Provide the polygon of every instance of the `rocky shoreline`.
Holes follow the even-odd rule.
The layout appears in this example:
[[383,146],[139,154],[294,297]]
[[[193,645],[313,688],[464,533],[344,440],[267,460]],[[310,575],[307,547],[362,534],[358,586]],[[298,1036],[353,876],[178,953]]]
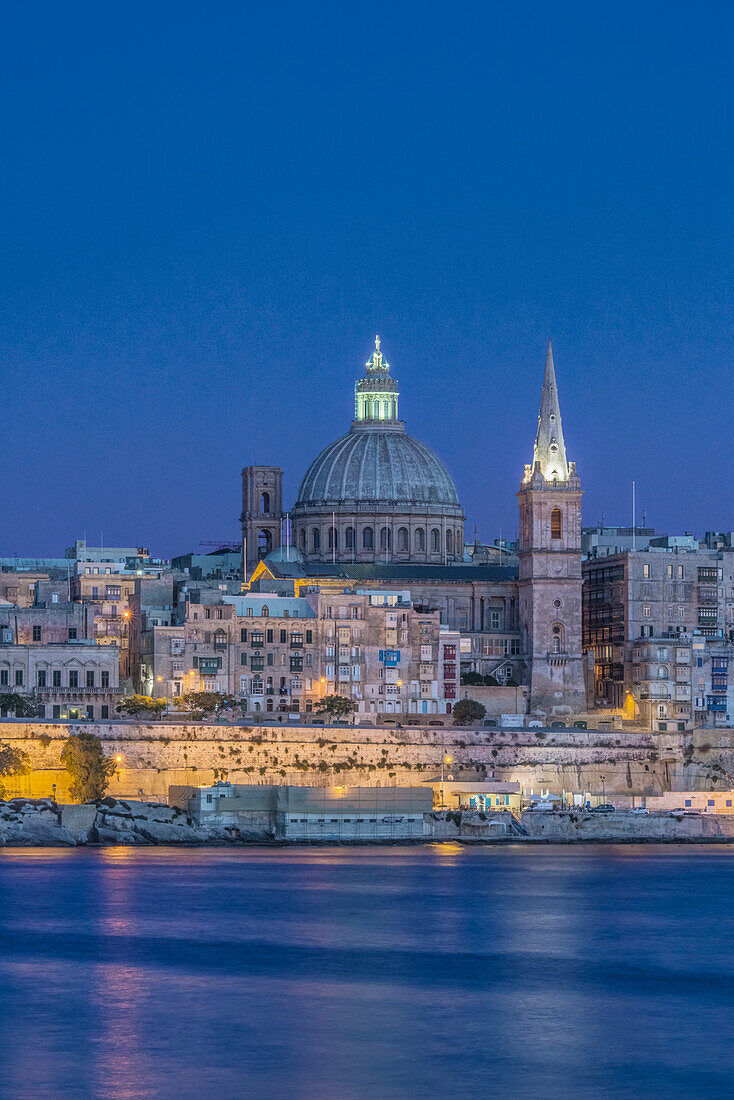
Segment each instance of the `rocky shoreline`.
[[139,802],[106,798],[97,803],[78,806],[58,805],[50,799],[35,800],[18,798],[0,804],[0,847],[69,847],[123,845],[134,846],[157,845],[225,845],[246,842],[266,843],[273,838],[265,831],[249,833],[214,827],[201,828],[180,809],[162,804]]
[[[424,837],[377,839],[284,840],[268,827],[250,829],[213,825],[201,826],[181,809],[163,804],[110,798],[83,805],[60,805],[49,799],[14,799],[0,803],[0,848],[33,847],[179,846],[184,847],[253,845],[304,846],[325,845],[364,846],[453,842],[464,845],[509,844],[537,845],[560,844],[734,844],[734,818],[710,815],[674,816],[659,814],[637,817],[624,813],[602,815],[564,811],[541,814],[523,814],[522,825],[509,814],[478,815],[474,813],[436,812],[426,816],[428,825]],[[490,827],[501,818],[507,818],[507,827],[503,834]]]

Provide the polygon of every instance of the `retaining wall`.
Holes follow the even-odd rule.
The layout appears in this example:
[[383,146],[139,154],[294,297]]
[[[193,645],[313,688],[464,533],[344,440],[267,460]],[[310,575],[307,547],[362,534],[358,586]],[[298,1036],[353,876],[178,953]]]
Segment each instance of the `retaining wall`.
[[523,788],[599,792],[603,774],[607,791],[641,795],[664,793],[682,768],[689,790],[697,787],[690,774],[696,770],[693,758],[686,764],[685,734],[658,737],[643,732],[580,730],[508,730],[414,727],[398,729],[319,726],[261,726],[120,722],[103,724],[0,722],[0,740],[26,750],[34,768],[29,776],[5,779],[7,796],[46,797],[55,782],[57,799],[68,800],[68,776],[59,759],[68,735],[88,730],[101,737],[108,755],[121,757],[109,789],[111,795],[165,800],[170,785],[208,785],[220,778],[239,783],[278,783],[298,785],[407,785],[434,780],[441,772],[441,761],[447,753],[453,760],[444,772],[466,780],[490,777],[519,782]]

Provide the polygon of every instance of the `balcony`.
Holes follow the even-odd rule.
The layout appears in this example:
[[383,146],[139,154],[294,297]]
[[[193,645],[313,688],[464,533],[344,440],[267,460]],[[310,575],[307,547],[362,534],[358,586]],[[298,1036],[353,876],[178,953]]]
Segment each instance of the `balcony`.
[[213,648],[215,652],[226,652],[227,648],[227,642],[214,642]]
[[46,698],[50,696],[60,696],[66,698],[87,698],[91,696],[98,696],[117,695],[122,694],[122,688],[118,686],[116,687],[105,687],[97,686],[91,687],[77,686],[78,687],[47,686],[37,687],[33,691],[34,695],[40,698]]

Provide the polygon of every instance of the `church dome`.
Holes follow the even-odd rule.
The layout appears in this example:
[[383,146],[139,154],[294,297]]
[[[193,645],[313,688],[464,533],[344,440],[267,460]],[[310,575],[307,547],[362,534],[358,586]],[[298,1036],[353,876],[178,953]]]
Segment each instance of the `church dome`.
[[380,350],[380,340],[377,336],[373,354],[355,388],[355,415],[349,431],[322,450],[308,469],[302,481],[292,510],[293,540],[308,562],[386,563],[390,561],[433,564],[459,560],[463,557],[463,514],[453,480],[438,456],[427,446],[406,433],[404,424],[398,417],[398,387]]
[[344,504],[376,502],[415,506],[423,510],[459,509],[459,502],[455,486],[445,466],[430,448],[407,434],[401,422],[387,421],[384,425],[355,422],[349,432],[325,448],[311,464],[304,477],[297,496],[296,509]]

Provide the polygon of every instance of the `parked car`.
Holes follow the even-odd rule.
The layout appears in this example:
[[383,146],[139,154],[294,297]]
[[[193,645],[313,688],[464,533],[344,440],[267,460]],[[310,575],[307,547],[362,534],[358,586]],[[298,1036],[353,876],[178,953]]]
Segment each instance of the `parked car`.
[[631,808],[630,813],[636,815],[649,815],[649,810],[645,807],[640,806]]
[[689,808],[677,808],[668,812],[668,816],[678,817],[679,816],[700,816],[700,811]]
[[611,804],[603,803],[598,805],[594,808],[594,812],[601,813],[610,813],[615,812],[615,807]]

